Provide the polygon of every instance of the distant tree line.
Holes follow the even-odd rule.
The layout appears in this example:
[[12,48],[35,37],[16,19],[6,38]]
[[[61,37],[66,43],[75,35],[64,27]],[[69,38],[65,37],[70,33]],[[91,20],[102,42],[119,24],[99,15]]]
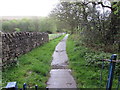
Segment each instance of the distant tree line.
[[[89,2],[84,0],[83,2],[63,2],[59,3],[53,11],[52,11],[50,16],[52,17],[56,17],[56,20],[60,21],[62,23],[63,21],[64,25],[66,25],[65,29],[72,34],[76,34],[80,37],[80,41],[81,39],[85,45],[93,47],[97,47],[100,48],[100,47],[104,48],[104,51],[111,52],[120,52],[120,1],[116,2],[109,2],[106,0],[103,1],[105,2]],[[105,4],[105,3],[109,3],[110,4]]]
[[23,31],[21,32],[28,31],[28,32],[37,31],[44,32],[53,33],[57,31],[57,26],[54,20],[48,17],[33,17],[35,18],[30,18],[16,19],[8,20],[10,19],[3,19],[2,22],[2,31],[5,32],[18,32]]

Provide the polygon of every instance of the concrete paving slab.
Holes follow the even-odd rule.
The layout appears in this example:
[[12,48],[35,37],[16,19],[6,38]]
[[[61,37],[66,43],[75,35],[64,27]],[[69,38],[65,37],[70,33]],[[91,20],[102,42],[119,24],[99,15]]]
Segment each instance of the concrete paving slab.
[[66,51],[66,41],[68,37],[68,33],[63,39],[63,40],[60,41],[62,42],[58,42],[60,43],[56,46],[55,51],[60,51],[58,52],[62,51]]
[[62,52],[54,52],[53,57],[53,59],[51,65],[53,67],[57,66],[56,67],[58,66],[61,67],[59,66],[64,67],[64,66],[67,67],[68,63],[68,58],[66,52],[66,51]]
[[68,37],[68,33],[63,39],[63,41],[62,39],[60,43],[59,41],[59,43],[56,47],[54,52],[52,56],[53,58],[52,63],[51,64],[52,68],[56,68],[54,67],[59,68],[57,67],[62,68],[67,68],[68,62],[68,57],[66,53],[66,41]]
[[50,78],[48,82],[47,83],[47,88],[76,88],[76,83],[74,79],[71,74],[71,70],[69,69],[52,69],[50,72],[51,77]]
[[66,53],[66,41],[68,37],[68,35],[66,35],[63,39],[56,47],[52,57],[53,57],[52,64],[51,62],[52,70],[50,72],[50,77],[47,83],[47,88],[54,90],[53,89],[56,88],[55,90],[59,90],[57,89],[58,88],[61,90],[63,90],[67,88],[71,88],[71,90],[77,90],[75,89],[76,87],[76,83],[74,79],[71,74],[71,70],[66,68],[68,68],[68,57]]

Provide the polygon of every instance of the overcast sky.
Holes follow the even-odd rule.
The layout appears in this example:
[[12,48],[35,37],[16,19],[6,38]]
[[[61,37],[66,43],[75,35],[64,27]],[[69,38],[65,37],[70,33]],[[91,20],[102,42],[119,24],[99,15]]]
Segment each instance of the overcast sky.
[[[0,16],[47,16],[50,12],[60,0],[0,0]],[[108,0],[101,0],[105,2],[105,3],[104,4],[109,6],[111,4],[108,2],[106,2]],[[97,8],[99,9],[101,13],[103,13],[102,6],[98,6],[102,8]],[[105,10],[105,11],[110,9],[107,8],[103,10]]]
[[47,16],[50,12],[55,6],[59,1],[60,0],[0,0],[0,16]]

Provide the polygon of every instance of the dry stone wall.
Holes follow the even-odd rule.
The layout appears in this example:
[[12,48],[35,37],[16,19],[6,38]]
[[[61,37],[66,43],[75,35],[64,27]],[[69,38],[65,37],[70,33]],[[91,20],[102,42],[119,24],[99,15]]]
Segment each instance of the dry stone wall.
[[2,43],[1,32],[0,33],[0,72],[2,68],[1,69],[2,61]]
[[17,61],[15,59],[19,56],[24,54],[32,50],[32,49],[37,47],[43,44],[44,43],[49,41],[49,38],[47,33],[33,32],[19,32],[15,33],[4,33],[1,35],[2,41],[2,66],[4,67],[13,63]]

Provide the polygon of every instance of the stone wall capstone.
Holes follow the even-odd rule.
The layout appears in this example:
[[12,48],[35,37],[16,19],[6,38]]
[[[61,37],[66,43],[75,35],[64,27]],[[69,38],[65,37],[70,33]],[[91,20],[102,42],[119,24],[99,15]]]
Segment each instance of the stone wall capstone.
[[4,67],[10,64],[15,62],[16,61],[15,58],[17,58],[17,57],[26,53],[32,50],[32,49],[37,47],[43,44],[44,43],[49,41],[49,38],[47,33],[35,32],[16,32],[12,33],[5,33],[1,34],[2,42],[2,67]]

